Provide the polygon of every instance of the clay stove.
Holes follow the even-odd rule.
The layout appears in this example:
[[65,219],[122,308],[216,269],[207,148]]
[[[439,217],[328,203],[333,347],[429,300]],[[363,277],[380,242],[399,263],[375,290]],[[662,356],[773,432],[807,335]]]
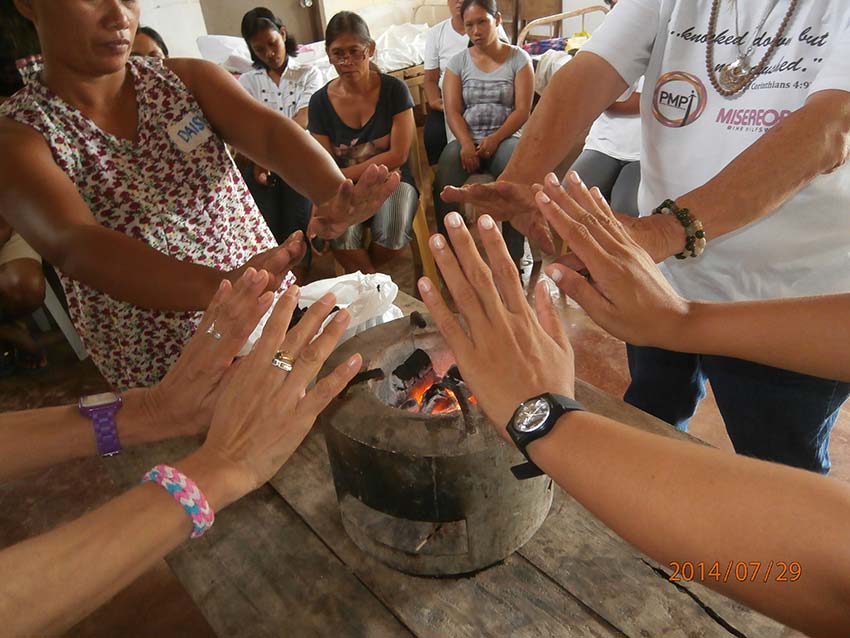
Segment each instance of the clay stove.
[[552,502],[552,486],[548,476],[517,482],[509,468],[525,460],[520,453],[500,439],[461,381],[454,363],[454,357],[428,317],[415,313],[409,318],[403,318],[368,330],[347,341],[327,362],[323,375],[353,353],[361,352],[365,369],[319,419],[325,435],[344,528],[357,547],[402,572],[424,575],[454,575],[477,571],[504,559],[530,539],[545,519]]

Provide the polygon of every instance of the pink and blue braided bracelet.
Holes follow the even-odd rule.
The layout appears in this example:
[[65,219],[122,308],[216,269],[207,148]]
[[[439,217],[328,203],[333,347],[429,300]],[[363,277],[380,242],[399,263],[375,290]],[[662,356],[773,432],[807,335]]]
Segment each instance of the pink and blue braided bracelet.
[[206,498],[194,481],[173,467],[161,463],[153,468],[144,475],[141,482],[153,482],[163,487],[186,511],[192,519],[193,529],[190,538],[197,538],[203,535],[214,523],[215,515]]

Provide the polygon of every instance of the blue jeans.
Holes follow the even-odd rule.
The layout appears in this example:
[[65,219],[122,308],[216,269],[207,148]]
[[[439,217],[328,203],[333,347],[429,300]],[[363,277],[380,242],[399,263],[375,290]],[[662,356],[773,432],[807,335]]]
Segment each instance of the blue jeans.
[[685,431],[700,401],[705,395],[705,379],[709,380],[728,433],[737,453],[826,474],[830,468],[828,448],[830,433],[841,406],[850,394],[850,384],[811,376],[728,357],[679,353],[655,348],[626,345],[632,381],[624,397],[625,401]]

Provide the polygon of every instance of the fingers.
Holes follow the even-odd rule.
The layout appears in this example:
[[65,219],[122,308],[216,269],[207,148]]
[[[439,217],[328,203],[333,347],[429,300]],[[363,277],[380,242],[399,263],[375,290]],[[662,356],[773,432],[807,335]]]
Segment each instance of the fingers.
[[336,297],[332,293],[328,293],[311,305],[295,327],[287,333],[283,341],[279,348],[297,358],[305,347],[314,337],[332,310],[336,302]]
[[557,264],[552,264],[546,268],[546,273],[564,293],[581,306],[594,321],[601,325],[607,325],[607,318],[613,310],[611,303],[580,274],[564,266]]
[[459,360],[463,360],[471,345],[468,335],[456,317],[448,308],[441,294],[430,279],[423,277],[418,281],[418,288],[423,301],[450,349]]
[[472,328],[474,333],[476,329],[485,329],[486,317],[474,287],[467,278],[443,236],[436,234],[430,238],[429,246],[439,269],[457,307]]
[[271,366],[271,362],[280,345],[283,341],[290,321],[300,295],[300,288],[296,285],[291,285],[278,300],[274,310],[265,325],[262,335],[255,345],[248,358],[252,361],[251,368],[259,369],[262,374],[266,372],[265,366]]
[[541,278],[538,282],[535,288],[535,311],[539,322],[544,330],[561,348],[566,349],[570,346],[560,315],[554,305],[549,288],[549,284]]
[[600,245],[609,252],[616,252],[620,247],[621,242],[620,238],[625,234],[620,223],[611,215],[606,215],[598,205],[597,200],[592,195],[575,171],[570,171],[567,176],[566,183],[566,189],[562,188],[556,176],[552,172],[545,177],[544,192],[554,201],[575,221],[585,225]]
[[[293,369],[286,377],[284,392],[296,392],[298,397],[315,377],[335,347],[350,322],[351,316],[347,310],[343,309],[335,314],[333,318],[325,327],[321,335],[303,348],[295,362]],[[312,338],[315,332],[307,338]]]
[[489,260],[492,277],[504,303],[508,310],[515,313],[526,311],[528,307],[523,291],[518,270],[510,256],[503,238],[494,221],[489,215],[482,215],[478,221],[479,234]]
[[321,379],[316,385],[298,404],[297,411],[306,416],[311,424],[315,419],[348,384],[362,367],[362,358],[360,354],[355,354],[339,365],[330,373]]
[[289,255],[289,265],[298,264],[305,256],[307,248],[307,243],[304,234],[300,229],[291,234],[285,241],[283,245],[286,249]]

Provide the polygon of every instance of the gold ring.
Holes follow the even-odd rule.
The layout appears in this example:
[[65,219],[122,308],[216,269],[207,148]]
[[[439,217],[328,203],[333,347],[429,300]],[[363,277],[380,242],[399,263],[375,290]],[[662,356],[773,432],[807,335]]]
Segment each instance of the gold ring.
[[286,372],[290,372],[292,370],[296,360],[294,356],[287,352],[280,350],[274,356],[272,360],[272,365]]

